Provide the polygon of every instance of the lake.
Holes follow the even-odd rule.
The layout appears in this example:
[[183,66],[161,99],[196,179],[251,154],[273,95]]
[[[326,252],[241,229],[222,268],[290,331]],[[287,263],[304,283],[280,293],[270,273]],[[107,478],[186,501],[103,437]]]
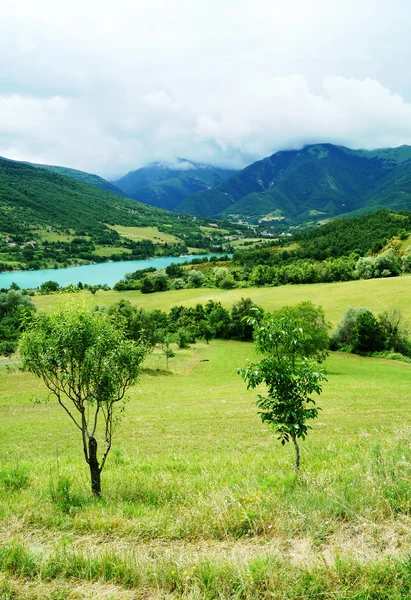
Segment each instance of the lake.
[[[213,256],[212,255],[196,255],[173,257],[159,257],[143,260],[112,262],[94,264],[58,269],[44,269],[40,270],[0,273],[0,288],[9,288],[14,281],[21,289],[35,288],[47,281],[56,281],[61,287],[80,282],[91,285],[106,284],[111,287],[127,273],[151,267],[158,269],[163,269],[173,263],[180,264],[191,260],[195,258],[203,258]],[[214,256],[223,256],[220,254]]]

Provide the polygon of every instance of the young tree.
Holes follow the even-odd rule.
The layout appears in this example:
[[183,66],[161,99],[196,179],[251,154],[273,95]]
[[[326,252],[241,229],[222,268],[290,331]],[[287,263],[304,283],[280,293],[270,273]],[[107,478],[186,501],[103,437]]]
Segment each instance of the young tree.
[[[247,321],[254,326],[254,341],[257,352],[264,355],[264,358],[256,363],[248,363],[245,368],[238,370],[250,389],[262,384],[267,386],[267,396],[258,395],[257,405],[262,421],[272,426],[282,444],[292,440],[296,455],[294,469],[298,471],[300,464],[299,438],[304,440],[310,428],[306,421],[317,417],[319,409],[315,405],[315,400],[310,396],[314,393],[320,394],[322,390],[322,381],[326,379],[326,373],[316,360],[304,355],[303,351],[307,349],[311,338],[309,329],[303,327],[303,321],[291,313],[283,310],[283,314],[274,315],[266,314],[259,323],[253,316]],[[311,356],[317,355],[313,348]]]
[[298,322],[304,332],[304,336],[292,347],[283,348],[283,351],[296,355],[313,358],[319,362],[323,362],[328,355],[330,341],[328,332],[332,324],[326,321],[325,314],[321,306],[317,306],[309,301],[304,301],[294,306],[285,306],[275,311],[272,315],[275,320],[281,319],[283,317],[292,321]]
[[[81,433],[82,442],[85,459],[90,469],[92,493],[101,496],[101,474],[111,447],[114,428],[124,408],[124,397],[127,389],[136,381],[141,363],[147,353],[147,346],[143,343],[137,343],[126,339],[123,330],[114,323],[112,318],[103,311],[89,311],[72,307],[62,309],[53,314],[40,313],[32,320],[23,336],[21,350],[25,368],[42,378],[46,386],[56,397],[61,406]],[[104,448],[101,458],[98,457],[98,437],[103,439]]]

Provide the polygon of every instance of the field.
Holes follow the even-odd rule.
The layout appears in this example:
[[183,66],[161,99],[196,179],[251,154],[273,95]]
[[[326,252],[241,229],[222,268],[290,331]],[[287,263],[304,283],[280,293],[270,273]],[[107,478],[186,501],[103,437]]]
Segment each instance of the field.
[[[236,289],[232,290],[210,289],[205,288],[176,290],[165,293],[142,294],[138,291],[120,292],[111,291],[105,292],[100,291],[94,296],[89,296],[90,302],[108,306],[124,298],[137,305],[147,309],[159,309],[167,311],[176,305],[194,306],[198,303],[206,303],[208,299],[221,301],[224,306],[228,307],[243,297],[248,297],[268,311],[290,304],[294,304],[310,299],[313,303],[322,305],[329,320],[335,325],[340,321],[344,313],[349,307],[364,306],[376,313],[392,308],[399,308],[411,326],[411,305],[409,301],[411,290],[411,275],[393,278],[364,280],[339,283],[304,285],[293,285],[276,287]],[[39,308],[51,308],[66,298],[68,295],[57,294],[50,296],[37,296],[33,299]]]
[[[47,403],[45,387],[31,375],[20,371],[15,359],[0,363],[0,598],[141,599],[347,599],[367,600],[411,597],[411,414],[409,403],[411,364],[333,353],[327,361],[328,379],[318,403],[323,409],[302,448],[302,472],[296,477],[292,471],[293,449],[281,446],[255,412],[256,391],[248,391],[235,369],[254,357],[252,344],[217,341],[178,351],[166,372],[164,357],[158,351],[147,359],[140,380],[130,392],[125,417],[116,432],[114,446],[103,475],[103,500],[90,498],[87,466],[82,457],[78,433],[51,397]],[[97,293],[94,302],[109,304],[123,296],[150,308],[169,308],[175,304],[203,302],[209,297],[220,298],[226,306],[242,296],[253,298],[267,309],[308,299],[323,305],[328,318],[338,322],[346,307],[366,305],[377,312],[394,305],[408,310],[407,301],[410,277],[339,284],[241,290],[187,290],[149,295]],[[35,298],[39,305],[53,307],[59,296]]]
[[230,243],[233,247],[235,250],[248,249],[257,244],[262,243],[266,241],[265,239],[257,238],[242,238],[235,240],[231,240]]
[[121,247],[115,247],[111,246],[111,247],[100,246],[92,253],[99,256],[107,257],[111,257],[114,254],[118,253],[119,254],[123,253],[126,254],[131,254],[131,250],[127,248]]
[[118,232],[120,236],[130,239],[134,241],[140,241],[146,239],[152,240],[154,244],[155,243],[172,243],[181,241],[173,235],[165,232],[160,232],[157,227],[129,227],[117,225],[111,228],[114,229]]

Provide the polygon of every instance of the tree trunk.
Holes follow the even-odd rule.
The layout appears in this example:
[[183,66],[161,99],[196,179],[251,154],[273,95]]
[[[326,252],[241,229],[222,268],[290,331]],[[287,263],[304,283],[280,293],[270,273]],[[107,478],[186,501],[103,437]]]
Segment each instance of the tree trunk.
[[97,457],[97,440],[93,437],[89,437],[89,461],[91,480],[91,485],[92,493],[96,496],[101,496],[101,473]]
[[300,451],[296,436],[292,436],[292,439],[295,447],[296,457],[294,468],[295,471],[298,472],[300,467]]

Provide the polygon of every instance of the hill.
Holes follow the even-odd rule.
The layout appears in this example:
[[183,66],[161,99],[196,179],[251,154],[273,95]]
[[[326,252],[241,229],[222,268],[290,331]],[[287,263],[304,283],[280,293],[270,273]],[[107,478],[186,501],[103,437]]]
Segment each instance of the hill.
[[92,185],[120,196],[125,196],[124,192],[114,185],[113,184],[97,175],[65,167],[48,165],[44,165],[31,163],[27,163],[27,164],[36,168],[40,168],[60,174]]
[[[24,165],[57,173],[95,186],[106,191],[108,191],[120,196],[125,196],[124,192],[108,181],[102,178],[97,175],[66,167],[42,164],[33,163],[25,161],[10,161],[13,162],[19,162]],[[0,160],[11,160],[4,157],[0,157]]]
[[114,183],[124,194],[150,205],[169,210],[173,210],[188,195],[210,189],[233,175],[236,171],[217,168],[207,165],[199,164],[185,159],[177,158],[175,164],[171,166],[165,163],[153,163],[135,171],[129,173]]
[[251,221],[285,219],[293,223],[314,221],[356,211],[369,212],[384,207],[395,210],[411,208],[411,147],[405,146],[398,148],[372,151],[354,150],[330,144],[308,145],[301,150],[281,151],[254,163],[212,189],[189,196],[175,207],[174,211],[204,217],[209,216]]
[[[97,250],[101,247],[107,248],[100,260],[149,257],[158,251],[179,254],[187,251],[187,246],[208,248],[212,242],[210,232],[204,233],[201,228],[204,223],[172,214],[114,194],[79,180],[48,170],[5,159],[0,159],[0,271],[12,268],[41,268],[45,266],[66,265],[74,258],[81,261],[99,260]],[[177,238],[177,244],[164,244],[155,248],[154,242],[135,241],[117,232],[112,226],[135,227],[154,227]]]

